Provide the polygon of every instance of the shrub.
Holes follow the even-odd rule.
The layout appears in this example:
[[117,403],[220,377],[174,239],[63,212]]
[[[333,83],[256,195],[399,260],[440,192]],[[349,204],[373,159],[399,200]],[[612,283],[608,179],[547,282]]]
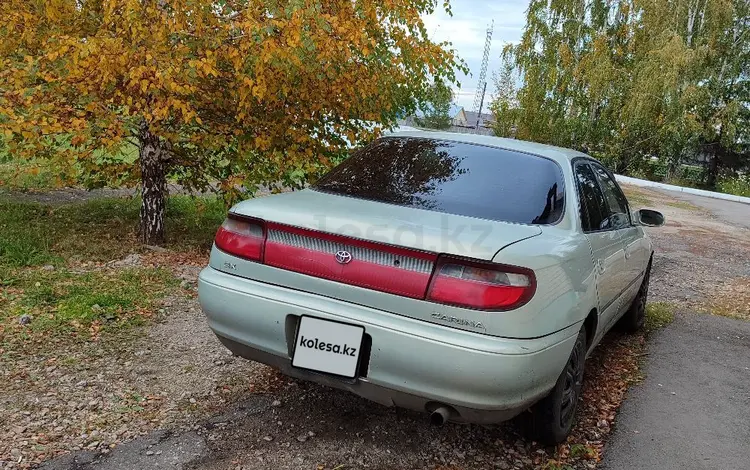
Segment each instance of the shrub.
[[725,177],[719,180],[717,187],[721,192],[741,196],[750,197],[750,174],[739,174],[734,176]]

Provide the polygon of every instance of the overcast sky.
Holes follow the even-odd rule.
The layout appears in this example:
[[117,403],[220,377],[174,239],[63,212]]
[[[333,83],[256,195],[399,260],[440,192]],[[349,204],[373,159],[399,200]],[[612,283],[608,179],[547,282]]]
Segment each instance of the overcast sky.
[[450,41],[460,56],[467,64],[470,69],[470,75],[460,74],[459,79],[462,88],[456,94],[456,103],[471,112],[482,60],[487,29],[494,18],[494,29],[487,78],[488,83],[485,101],[485,110],[490,94],[494,92],[492,73],[500,67],[500,56],[503,46],[508,43],[517,43],[520,39],[525,20],[525,13],[529,0],[451,0],[453,16],[448,16],[440,7],[435,14],[423,18],[428,32],[436,41]]

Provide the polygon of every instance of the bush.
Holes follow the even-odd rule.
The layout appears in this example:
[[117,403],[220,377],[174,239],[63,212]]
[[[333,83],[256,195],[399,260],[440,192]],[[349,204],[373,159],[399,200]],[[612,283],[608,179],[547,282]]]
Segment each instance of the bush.
[[716,185],[720,192],[730,194],[741,196],[750,197],[750,174],[739,174],[739,175],[722,178]]
[[691,182],[694,184],[699,185],[703,182],[704,170],[703,166],[691,165],[681,165],[678,169],[677,173],[679,177],[683,179]]
[[633,172],[634,176],[640,178],[658,182],[669,182],[671,184],[690,187],[699,187],[703,184],[704,174],[704,167],[697,165],[688,165],[684,164],[677,167],[671,178],[667,181],[668,165],[667,161],[657,160],[649,160],[647,163]]
[[630,175],[637,178],[658,182],[662,182],[666,174],[666,166],[657,161],[648,160],[642,165],[630,172]]

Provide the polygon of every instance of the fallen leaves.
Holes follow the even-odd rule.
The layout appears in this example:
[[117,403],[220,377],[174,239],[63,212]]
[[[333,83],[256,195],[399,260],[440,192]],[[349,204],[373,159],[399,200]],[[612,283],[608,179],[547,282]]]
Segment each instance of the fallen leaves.
[[[273,393],[285,379],[266,368],[232,357],[215,339],[203,320],[195,302],[181,293],[166,300],[174,314],[159,316],[164,320],[141,329],[108,331],[100,329],[96,342],[87,334],[74,341],[52,338],[45,342],[40,338],[29,344],[23,355],[4,353],[0,370],[0,462],[14,460],[18,469],[32,468],[41,462],[62,454],[83,449],[103,454],[121,442],[133,439],[156,428],[190,426],[195,420],[226,408],[227,404],[246,396],[256,382],[258,393]],[[233,381],[228,386],[221,382],[229,378]],[[268,384],[260,383],[268,377]]]
[[629,386],[640,379],[639,359],[645,347],[645,333],[630,336],[612,332],[606,336],[587,360],[582,397],[578,404],[577,421],[568,440],[552,449],[541,448],[543,459],[537,459],[536,463],[545,469],[553,470],[569,468],[593,468],[601,459],[604,444],[613,426],[617,411],[623,400]]
[[731,279],[724,283],[717,286],[716,291],[705,300],[698,305],[698,310],[703,313],[707,313],[746,320],[750,320],[750,278],[745,277],[743,278]]

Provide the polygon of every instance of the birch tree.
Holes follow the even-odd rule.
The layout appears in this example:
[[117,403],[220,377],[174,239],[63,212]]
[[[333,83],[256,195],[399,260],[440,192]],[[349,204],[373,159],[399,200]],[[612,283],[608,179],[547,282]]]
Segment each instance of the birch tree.
[[721,168],[741,165],[748,162],[748,129],[750,45],[748,0],[562,0],[556,1],[532,0],[527,11],[527,23],[520,43],[505,50],[504,57],[512,62],[523,83],[519,91],[518,137],[580,149],[604,160],[619,172],[633,171],[642,166],[648,157],[656,156],[668,162],[672,170],[687,158],[701,156],[709,158],[707,183],[712,186]]
[[[169,177],[190,189],[216,188],[225,192],[279,182],[293,174],[302,177],[325,167],[348,146],[371,139],[381,127],[394,124],[398,115],[414,110],[424,89],[435,80],[454,81],[454,69],[460,65],[448,46],[430,41],[421,18],[445,3],[432,0],[117,0],[3,0],[0,5],[0,131],[11,153],[18,157],[50,157],[65,172],[79,171],[100,184],[138,184],[142,196],[140,236],[145,244],[163,243],[166,184]],[[134,159],[121,155],[134,147],[137,151]]]

